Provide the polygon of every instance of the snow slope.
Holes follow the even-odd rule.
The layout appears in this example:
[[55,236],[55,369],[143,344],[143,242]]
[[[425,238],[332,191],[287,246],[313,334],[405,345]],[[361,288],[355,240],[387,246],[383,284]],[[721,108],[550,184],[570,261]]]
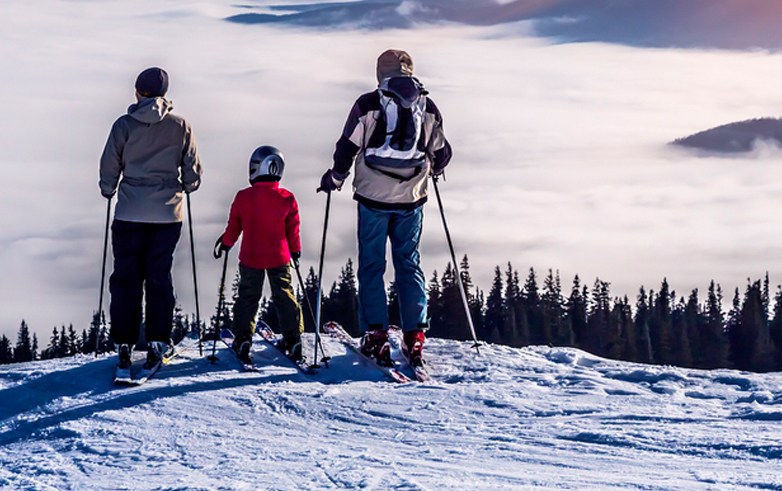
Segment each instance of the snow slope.
[[264,366],[259,373],[240,372],[237,360],[220,349],[220,361],[213,366],[191,348],[146,385],[135,388],[114,387],[110,381],[114,358],[81,357],[0,367],[0,489],[50,490],[121,489],[213,490],[298,489],[489,489],[716,489],[782,489],[782,375],[758,375],[726,370],[704,371],[637,365],[602,359],[574,349],[485,346],[478,357],[468,343],[431,339],[427,349],[436,374],[433,383],[393,384],[327,337],[325,348],[333,357],[330,367],[314,377],[303,376],[258,343],[255,358]]

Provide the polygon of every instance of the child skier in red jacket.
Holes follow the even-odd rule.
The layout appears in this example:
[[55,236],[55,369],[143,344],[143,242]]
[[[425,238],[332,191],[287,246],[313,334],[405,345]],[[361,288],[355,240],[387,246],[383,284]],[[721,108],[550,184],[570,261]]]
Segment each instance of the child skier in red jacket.
[[251,362],[251,342],[265,275],[269,278],[273,302],[279,318],[283,339],[280,347],[291,359],[298,360],[302,358],[300,335],[304,328],[301,311],[293,289],[290,268],[290,260],[298,261],[301,255],[300,224],[298,205],[293,194],[278,185],[284,170],[284,160],[279,150],[271,146],[263,146],[256,149],[251,156],[249,166],[249,178],[251,186],[238,192],[231,206],[228,222],[223,234],[218,240],[218,246],[227,251],[238,241],[240,234],[244,234],[239,255],[240,280],[237,297],[233,310],[234,349],[242,361]]

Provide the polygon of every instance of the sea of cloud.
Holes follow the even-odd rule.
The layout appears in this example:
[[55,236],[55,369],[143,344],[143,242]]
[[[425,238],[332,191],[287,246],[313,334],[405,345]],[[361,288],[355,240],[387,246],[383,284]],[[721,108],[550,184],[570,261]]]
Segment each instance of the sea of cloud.
[[[421,26],[413,30],[361,31],[316,30],[230,23],[223,19],[242,11],[230,2],[120,2],[11,0],[0,5],[0,167],[0,299],[0,334],[13,336],[23,318],[44,339],[56,324],[85,328],[98,303],[106,203],[96,189],[98,160],[112,122],[133,102],[133,82],[140,69],[156,64],[169,70],[175,111],[191,121],[205,168],[204,185],[192,198],[202,318],[214,311],[220,263],[211,258],[212,243],[222,230],[233,195],[246,184],[247,160],[254,147],[269,143],[282,149],[288,163],[283,184],[297,195],[301,209],[305,267],[317,266],[326,197],[314,193],[354,98],[374,88],[374,58],[387,47],[405,48],[413,55],[417,71],[441,109],[455,156],[441,189],[458,255],[469,254],[475,283],[488,289],[494,267],[510,262],[525,275],[527,268],[560,270],[566,289],[576,273],[589,285],[598,277],[611,283],[613,294],[633,297],[641,285],[655,289],[664,276],[681,295],[715,280],[729,291],[769,271],[773,282],[782,281],[782,250],[777,241],[782,185],[778,148],[762,147],[746,157],[701,156],[666,146],[670,140],[721,124],[754,117],[778,115],[782,97],[776,86],[782,75],[782,55],[761,51],[643,49],[601,44],[555,44],[518,33],[530,32],[527,23],[487,27]],[[355,257],[355,205],[346,189],[333,198],[324,277],[328,288],[348,258]],[[450,259],[434,199],[427,206],[423,244],[425,275],[442,269]],[[195,310],[188,235],[183,233],[174,270],[179,300],[187,312]]]

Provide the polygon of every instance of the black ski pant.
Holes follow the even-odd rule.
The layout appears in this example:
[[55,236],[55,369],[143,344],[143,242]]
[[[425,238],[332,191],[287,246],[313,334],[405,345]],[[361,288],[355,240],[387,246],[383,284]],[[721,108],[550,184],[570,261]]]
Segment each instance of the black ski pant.
[[272,300],[278,316],[281,333],[286,341],[297,340],[304,329],[303,319],[299,305],[294,292],[289,265],[264,270],[251,268],[239,263],[240,278],[237,297],[233,310],[233,332],[237,339],[250,339],[255,327],[257,314],[265,276],[269,278]]
[[148,223],[114,220],[112,226],[112,245],[114,257],[114,270],[110,278],[109,286],[111,295],[110,309],[111,325],[111,337],[115,344],[134,344],[138,343],[143,308],[146,340],[155,341],[170,342],[175,301],[171,272],[173,263],[173,255],[181,233],[182,223]]

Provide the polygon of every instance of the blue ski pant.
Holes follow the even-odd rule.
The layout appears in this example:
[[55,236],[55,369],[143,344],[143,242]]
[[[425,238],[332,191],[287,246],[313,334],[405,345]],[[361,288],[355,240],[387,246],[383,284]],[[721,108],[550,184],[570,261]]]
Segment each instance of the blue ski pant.
[[111,329],[110,334],[115,344],[137,344],[139,337],[143,309],[146,341],[170,342],[175,302],[172,274],[173,255],[181,233],[182,223],[148,223],[114,220],[112,224],[112,246],[114,258],[114,268],[109,280]]
[[423,205],[411,210],[385,210],[372,208],[360,203],[358,207],[358,251],[359,321],[362,331],[388,327],[388,309],[384,276],[386,268],[386,245],[390,240],[392,261],[394,268],[394,280],[399,300],[402,329],[408,331],[427,328],[427,304],[425,279],[420,264],[419,246],[421,237],[423,216]]

